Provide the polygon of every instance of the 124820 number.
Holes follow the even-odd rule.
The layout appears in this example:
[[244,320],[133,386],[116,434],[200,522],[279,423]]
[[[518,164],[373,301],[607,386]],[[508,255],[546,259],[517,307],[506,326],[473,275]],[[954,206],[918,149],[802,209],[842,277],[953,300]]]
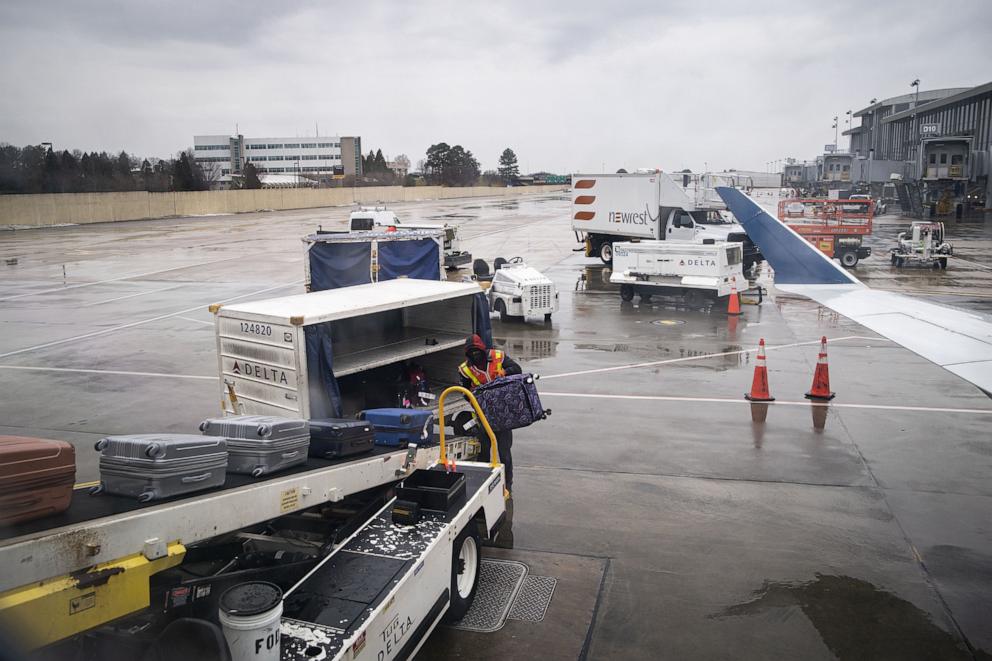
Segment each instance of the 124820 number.
[[253,334],[261,336],[272,336],[272,327],[265,324],[252,323],[240,322],[240,332]]

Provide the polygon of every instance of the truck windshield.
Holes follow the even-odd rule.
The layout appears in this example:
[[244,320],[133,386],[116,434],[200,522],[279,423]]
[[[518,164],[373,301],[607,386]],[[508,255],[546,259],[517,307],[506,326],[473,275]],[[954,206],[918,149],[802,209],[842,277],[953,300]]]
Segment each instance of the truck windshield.
[[691,213],[692,216],[697,224],[709,225],[726,224],[732,224],[732,221],[725,217],[718,211],[697,211]]

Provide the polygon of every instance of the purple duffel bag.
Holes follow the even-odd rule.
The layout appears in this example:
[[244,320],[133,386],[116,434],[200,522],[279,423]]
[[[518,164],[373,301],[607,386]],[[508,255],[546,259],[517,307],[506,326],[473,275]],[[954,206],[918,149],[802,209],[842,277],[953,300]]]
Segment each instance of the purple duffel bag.
[[546,418],[552,410],[543,408],[536,387],[535,381],[537,377],[531,374],[521,374],[502,377],[476,387],[473,392],[493,431],[496,432],[528,426],[534,422]]

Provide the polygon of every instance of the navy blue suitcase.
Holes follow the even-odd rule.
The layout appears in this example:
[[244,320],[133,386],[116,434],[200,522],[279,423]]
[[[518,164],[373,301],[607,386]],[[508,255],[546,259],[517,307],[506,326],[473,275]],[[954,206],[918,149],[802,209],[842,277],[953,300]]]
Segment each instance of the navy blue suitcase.
[[478,386],[473,390],[473,394],[486,417],[493,431],[497,432],[524,427],[546,418],[551,413],[550,409],[545,409],[541,403],[535,382],[536,376],[527,373],[496,378],[490,382]]
[[332,419],[310,419],[310,441],[309,452],[310,456],[332,459],[354,455],[373,450],[374,445],[374,433],[372,425],[369,421],[349,419]]
[[399,446],[411,443],[423,445],[433,442],[434,433],[434,416],[432,411],[401,408],[380,408],[366,410],[361,413],[361,418],[372,423],[374,430],[376,444],[386,446]]

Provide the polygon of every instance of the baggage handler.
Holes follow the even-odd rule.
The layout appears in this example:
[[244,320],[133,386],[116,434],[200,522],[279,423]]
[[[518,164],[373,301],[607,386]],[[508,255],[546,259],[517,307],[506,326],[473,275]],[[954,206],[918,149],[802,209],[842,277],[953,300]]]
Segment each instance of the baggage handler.
[[[471,390],[498,377],[523,373],[520,365],[502,351],[488,348],[476,333],[467,338],[465,345],[466,360],[458,368],[462,386]],[[506,489],[510,495],[506,502],[506,515],[493,546],[512,549],[514,544],[512,527],[513,511],[512,484],[513,480],[512,445],[512,429],[494,432],[500,460],[504,464]],[[481,447],[481,455],[480,460],[489,461],[491,454],[491,442],[481,423],[478,431]]]
[[[502,351],[488,348],[476,333],[467,338],[465,346],[466,361],[461,364],[458,369],[463,387],[472,390],[477,386],[489,382],[498,377],[523,373],[520,365]],[[505,465],[506,481],[506,489],[512,492],[513,472],[512,455],[511,451],[513,439],[511,430],[494,432],[501,462]],[[488,461],[491,455],[490,440],[480,424],[479,429],[479,437],[481,445],[481,460]]]

